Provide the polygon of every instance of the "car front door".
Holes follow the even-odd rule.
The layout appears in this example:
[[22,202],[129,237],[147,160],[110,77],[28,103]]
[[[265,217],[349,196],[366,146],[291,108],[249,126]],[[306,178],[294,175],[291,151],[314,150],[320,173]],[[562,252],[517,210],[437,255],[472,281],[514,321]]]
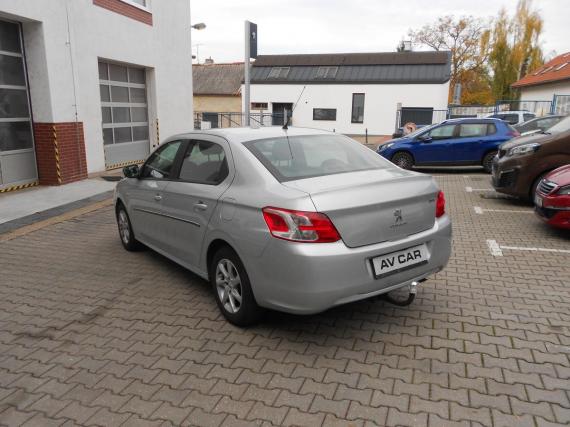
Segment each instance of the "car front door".
[[132,224],[136,237],[144,243],[154,246],[159,246],[163,220],[160,214],[164,189],[166,188],[175,164],[182,141],[172,141],[162,145],[151,155],[142,167],[139,177],[129,191],[128,205]]
[[414,144],[413,154],[415,159],[416,164],[443,164],[451,161],[451,155],[449,150],[451,139],[453,138],[456,125],[454,124],[444,124],[416,137]]
[[219,199],[229,186],[234,175],[234,168],[228,143],[222,138],[211,136],[202,136],[191,140],[186,145],[181,160],[178,176],[170,182],[165,190],[162,205],[162,212],[166,219],[164,231],[162,236],[167,252],[184,265],[191,267],[198,267],[203,241],[208,224],[217,204]]

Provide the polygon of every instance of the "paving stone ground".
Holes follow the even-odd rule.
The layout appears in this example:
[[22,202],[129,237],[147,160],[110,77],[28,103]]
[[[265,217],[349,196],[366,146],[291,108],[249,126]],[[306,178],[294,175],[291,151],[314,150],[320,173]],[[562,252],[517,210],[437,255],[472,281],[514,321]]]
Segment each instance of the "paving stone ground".
[[530,210],[530,206],[464,189],[489,187],[488,174],[437,173],[437,180],[445,191],[454,225],[453,256],[446,270],[424,283],[411,307],[399,308],[378,300],[358,302],[307,318],[270,312],[258,326],[246,330],[233,327],[221,318],[207,283],[152,251],[129,253],[121,249],[111,208],[106,208],[0,243],[0,424],[11,426],[92,425],[115,426],[191,425],[201,426],[282,425],[320,426],[547,426],[570,425],[570,253],[504,250],[501,258],[492,255],[485,241],[492,239],[500,245],[570,249],[570,234],[546,228],[533,214],[483,211],[475,214],[474,205],[486,209]]

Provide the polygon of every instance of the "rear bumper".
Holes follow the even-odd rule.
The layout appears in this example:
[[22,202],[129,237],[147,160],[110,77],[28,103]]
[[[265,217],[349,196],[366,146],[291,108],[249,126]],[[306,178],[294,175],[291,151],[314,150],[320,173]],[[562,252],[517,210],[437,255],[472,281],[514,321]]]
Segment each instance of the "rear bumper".
[[[448,261],[451,253],[451,223],[447,214],[436,221],[432,229],[416,234],[395,242],[387,242],[355,248],[348,248],[342,241],[326,244],[293,243],[274,238],[259,258],[248,260],[250,281],[257,301],[261,306],[291,313],[304,314],[318,313],[334,306],[375,296],[409,284],[413,281],[418,281],[444,268]],[[375,280],[371,262],[373,257],[408,248],[425,242],[429,252],[428,263]]]

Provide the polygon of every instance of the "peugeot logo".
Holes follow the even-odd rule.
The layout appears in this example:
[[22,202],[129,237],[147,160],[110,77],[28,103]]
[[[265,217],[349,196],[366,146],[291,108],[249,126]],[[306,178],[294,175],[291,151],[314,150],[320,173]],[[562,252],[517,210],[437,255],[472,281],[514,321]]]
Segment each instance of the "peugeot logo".
[[399,224],[399,223],[403,222],[402,212],[401,209],[397,209],[394,211],[395,223],[395,224]]

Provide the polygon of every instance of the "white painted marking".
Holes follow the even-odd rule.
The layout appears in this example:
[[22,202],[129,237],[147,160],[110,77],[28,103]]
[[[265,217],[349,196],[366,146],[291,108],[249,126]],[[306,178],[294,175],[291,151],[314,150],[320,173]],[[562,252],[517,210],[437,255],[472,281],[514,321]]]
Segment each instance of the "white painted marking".
[[499,245],[496,240],[486,240],[487,244],[493,256],[503,256],[503,253],[500,246]]
[[570,254],[570,250],[560,249],[545,248],[535,247],[529,247],[507,246],[500,246],[501,249],[509,250],[530,251],[548,252],[553,253],[566,253]]
[[469,186],[468,186],[466,187],[465,188],[466,192],[470,192],[468,193],[475,192],[493,191],[495,190],[491,188],[473,188]]
[[484,212],[489,212],[510,213],[519,213],[532,214],[535,212],[532,210],[512,210],[492,209],[484,209],[478,206],[474,206],[475,213],[480,214]]
[[547,248],[535,247],[525,247],[513,246],[499,245],[496,240],[486,240],[487,246],[489,247],[490,251],[493,256],[503,256],[503,250],[528,251],[534,251],[552,253],[557,253],[570,254],[570,250],[562,249]]

